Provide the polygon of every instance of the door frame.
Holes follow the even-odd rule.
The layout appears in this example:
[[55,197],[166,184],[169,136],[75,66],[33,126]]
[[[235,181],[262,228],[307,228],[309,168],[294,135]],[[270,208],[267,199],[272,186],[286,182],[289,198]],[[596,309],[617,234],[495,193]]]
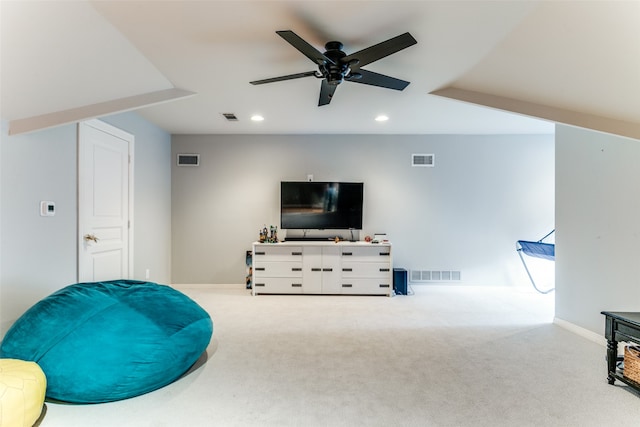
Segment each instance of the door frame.
[[80,147],[83,141],[81,139],[82,134],[80,126],[85,125],[106,133],[121,139],[127,141],[128,145],[128,210],[127,214],[128,218],[128,261],[127,277],[123,279],[130,279],[134,277],[134,215],[134,158],[135,136],[101,120],[97,119],[92,119],[78,123],[77,128],[77,143],[76,154],[77,166],[76,173],[77,177],[76,194],[77,211],[76,238],[76,281],[80,282],[80,267],[81,247],[83,243],[83,237],[81,227],[83,223],[81,216],[80,203],[80,184],[84,178],[81,172],[81,164]]

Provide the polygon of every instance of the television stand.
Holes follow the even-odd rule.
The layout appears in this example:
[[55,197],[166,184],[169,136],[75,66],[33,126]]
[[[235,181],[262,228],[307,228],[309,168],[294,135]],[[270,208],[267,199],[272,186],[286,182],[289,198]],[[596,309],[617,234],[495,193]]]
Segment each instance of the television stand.
[[332,237],[288,237],[283,240],[285,241],[332,241],[335,239]]
[[273,244],[254,242],[253,247],[253,266],[252,271],[253,295],[264,294],[308,294],[361,295],[393,295],[392,278],[392,257],[390,244],[368,244],[364,242],[350,243],[345,241],[337,242],[326,241],[286,242]]

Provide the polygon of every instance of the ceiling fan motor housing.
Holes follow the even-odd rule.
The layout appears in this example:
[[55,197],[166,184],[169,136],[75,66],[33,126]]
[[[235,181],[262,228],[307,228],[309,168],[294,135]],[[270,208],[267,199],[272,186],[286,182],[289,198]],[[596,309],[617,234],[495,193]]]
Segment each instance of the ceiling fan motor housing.
[[330,63],[326,61],[320,65],[320,71],[327,80],[328,83],[332,85],[337,85],[341,83],[346,75],[349,73],[349,64],[341,60],[346,56],[346,53],[342,51],[343,45],[340,41],[330,41],[325,44],[326,53],[325,51],[323,55],[330,59],[334,63]]

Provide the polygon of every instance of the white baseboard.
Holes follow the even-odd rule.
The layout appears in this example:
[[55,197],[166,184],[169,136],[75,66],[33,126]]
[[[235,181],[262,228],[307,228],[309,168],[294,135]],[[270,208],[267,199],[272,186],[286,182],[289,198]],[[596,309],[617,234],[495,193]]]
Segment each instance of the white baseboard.
[[171,284],[170,286],[176,289],[246,289],[246,284]]
[[555,317],[553,323],[561,327],[587,339],[601,345],[606,347],[607,342],[604,336],[598,334],[590,330],[584,328],[562,319]]

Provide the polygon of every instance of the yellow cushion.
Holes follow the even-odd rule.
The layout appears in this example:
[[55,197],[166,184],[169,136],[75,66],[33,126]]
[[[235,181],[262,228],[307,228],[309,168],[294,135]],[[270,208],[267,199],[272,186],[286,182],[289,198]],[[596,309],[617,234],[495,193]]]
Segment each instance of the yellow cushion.
[[30,427],[37,421],[42,411],[46,389],[46,378],[41,368],[34,362],[11,359],[0,359],[0,427]]

